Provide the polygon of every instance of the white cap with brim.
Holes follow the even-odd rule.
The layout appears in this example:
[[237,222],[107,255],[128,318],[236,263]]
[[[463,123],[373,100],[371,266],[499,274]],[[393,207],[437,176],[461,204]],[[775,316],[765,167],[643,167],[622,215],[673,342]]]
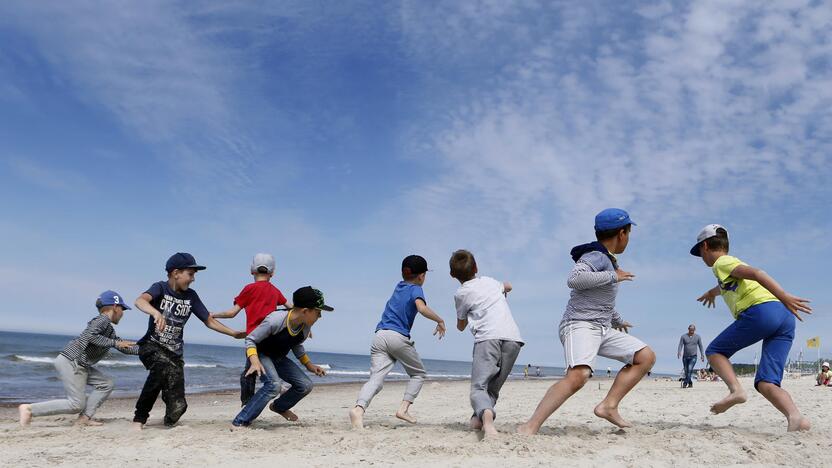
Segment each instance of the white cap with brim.
[[275,267],[275,261],[274,257],[270,254],[266,253],[257,253],[252,260],[251,269],[252,272],[256,272],[261,267],[265,267],[268,271],[268,273],[274,273]]
[[831,365],[827,362],[824,362],[822,365],[822,367],[826,367],[829,368],[830,366]]
[[[717,235],[717,229],[721,228],[725,229],[724,227],[718,224],[710,224],[701,229],[697,237],[697,241],[695,245],[691,248],[690,253],[691,255],[701,257],[699,249],[701,243],[705,240],[709,238],[713,237]],[[726,231],[726,237],[727,235],[727,229]]]

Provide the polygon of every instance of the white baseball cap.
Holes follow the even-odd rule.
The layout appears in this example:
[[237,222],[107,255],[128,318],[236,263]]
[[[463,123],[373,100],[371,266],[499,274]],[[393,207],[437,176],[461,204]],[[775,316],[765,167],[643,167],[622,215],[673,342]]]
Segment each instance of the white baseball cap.
[[829,368],[830,366],[831,365],[827,362],[824,362],[822,365],[822,367],[826,367]]
[[710,224],[702,228],[697,236],[697,241],[695,245],[691,248],[690,253],[691,255],[699,257],[701,256],[699,250],[700,244],[705,240],[709,238],[713,237],[717,235],[717,229],[721,228],[726,231],[726,239],[727,237],[727,230],[722,226],[718,224]]
[[269,273],[274,273],[275,267],[275,261],[274,257],[270,254],[266,253],[257,253],[252,260],[251,269],[252,272],[256,272],[261,267],[265,267]]

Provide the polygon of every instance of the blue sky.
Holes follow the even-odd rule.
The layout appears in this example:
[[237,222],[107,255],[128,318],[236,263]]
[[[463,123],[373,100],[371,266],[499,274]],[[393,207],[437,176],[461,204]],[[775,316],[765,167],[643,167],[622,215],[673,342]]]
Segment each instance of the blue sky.
[[[99,2],[46,3],[11,1],[0,4],[0,214],[0,282],[2,329],[77,333],[92,314],[94,297],[103,289],[114,288],[131,299],[162,277],[164,261],[174,251],[189,251],[208,267],[193,285],[211,310],[225,309],[248,279],[249,258],[258,251],[273,252],[279,265],[275,283],[287,294],[306,283],[321,288],[338,311],[317,324],[312,350],[366,353],[379,315],[397,279],[401,257],[420,252],[433,268],[425,287],[429,304],[452,325],[454,281],[446,273],[451,251],[466,247],[476,254],[481,273],[514,283],[510,306],[527,342],[520,361],[563,365],[556,328],[568,296],[569,248],[592,239],[593,214],[609,205],[627,209],[638,224],[620,264],[638,278],[620,288],[618,307],[637,335],[658,351],[658,370],[677,371],[676,340],[693,321],[707,342],[731,321],[726,307],[705,311],[694,299],[715,282],[707,267],[686,253],[701,225],[718,222],[730,229],[733,254],[771,273],[790,292],[812,299],[817,312],[798,327],[794,356],[810,336],[822,335],[824,354],[832,355],[824,254],[830,228],[832,123],[832,8],[825,2],[498,2]],[[413,334],[424,357],[468,360],[472,336],[453,330],[437,345],[427,320],[418,319]],[[195,321],[186,330],[186,341],[234,344]],[[140,337],[147,317],[132,310],[118,327],[122,336]],[[758,346],[739,353],[736,360],[750,362]]]

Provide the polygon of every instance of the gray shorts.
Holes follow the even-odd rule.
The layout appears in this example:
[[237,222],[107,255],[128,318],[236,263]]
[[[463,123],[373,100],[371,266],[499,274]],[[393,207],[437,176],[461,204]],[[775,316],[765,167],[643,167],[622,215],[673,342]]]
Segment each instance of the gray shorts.
[[571,321],[561,323],[559,333],[560,339],[564,347],[564,353],[567,367],[570,368],[584,364],[594,370],[596,356],[600,356],[629,364],[633,363],[634,355],[640,350],[648,346],[642,341],[628,334],[593,322],[581,321]]

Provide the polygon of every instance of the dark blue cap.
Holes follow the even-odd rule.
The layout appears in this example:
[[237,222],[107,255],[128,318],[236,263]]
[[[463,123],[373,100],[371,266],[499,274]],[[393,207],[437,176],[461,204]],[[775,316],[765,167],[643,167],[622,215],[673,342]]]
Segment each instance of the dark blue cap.
[[117,305],[121,305],[123,309],[127,310],[131,309],[126,303],[122,297],[116,292],[111,290],[107,290],[100,294],[96,301],[96,307],[100,309],[101,307],[108,306]]
[[167,260],[165,269],[169,273],[174,270],[192,268],[196,270],[204,270],[207,268],[197,264],[195,258],[191,254],[179,252],[173,255]]
[[597,214],[595,218],[595,231],[605,231],[623,227],[629,224],[636,225],[636,223],[631,220],[628,213],[624,210],[616,208],[608,208]]

